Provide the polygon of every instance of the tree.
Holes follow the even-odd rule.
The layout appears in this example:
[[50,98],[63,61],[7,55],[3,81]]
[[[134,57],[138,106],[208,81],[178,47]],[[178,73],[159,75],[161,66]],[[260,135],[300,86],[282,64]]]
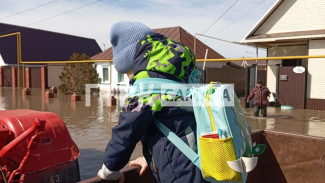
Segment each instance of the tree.
[[[69,63],[64,67],[62,72],[59,78],[61,82],[61,83],[58,88],[60,93],[66,94],[69,95],[73,94],[73,92],[77,92],[81,94],[85,94],[85,84],[93,84],[100,83],[101,79],[98,74],[96,69],[97,65],[92,62],[93,63]],[[89,56],[85,54],[73,53],[69,60],[71,61],[84,60],[89,60]]]

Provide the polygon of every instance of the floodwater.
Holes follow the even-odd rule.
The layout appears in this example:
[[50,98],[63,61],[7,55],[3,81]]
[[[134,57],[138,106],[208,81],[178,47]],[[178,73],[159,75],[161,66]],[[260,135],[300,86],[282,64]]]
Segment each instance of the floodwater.
[[[42,111],[53,112],[59,115],[65,123],[73,139],[76,143],[80,151],[79,161],[81,177],[82,180],[96,176],[97,172],[101,167],[102,163],[102,155],[111,136],[112,127],[117,125],[120,108],[115,106],[107,107],[107,94],[91,95],[91,103],[90,107],[85,106],[85,99],[83,96],[82,101],[70,102],[70,96],[60,95],[56,95],[55,98],[45,98],[41,89],[32,89],[32,95],[23,97],[18,89],[0,87],[0,110],[6,110],[22,108]],[[268,107],[268,118],[258,117],[253,117],[253,108],[245,109],[246,117],[252,131],[259,129],[266,129],[286,132],[314,136],[325,137],[325,111],[315,110],[281,110],[280,108]],[[131,159],[141,156],[141,145],[138,143]],[[115,96],[119,99],[123,100],[123,96]]]

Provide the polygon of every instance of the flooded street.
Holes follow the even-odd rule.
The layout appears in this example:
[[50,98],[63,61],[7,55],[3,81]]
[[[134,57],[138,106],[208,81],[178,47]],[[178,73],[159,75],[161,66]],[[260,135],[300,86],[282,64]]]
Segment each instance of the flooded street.
[[[107,95],[100,94],[91,96],[91,107],[85,107],[85,99],[83,96],[82,101],[70,102],[70,96],[58,95],[54,98],[46,99],[41,89],[31,89],[32,95],[23,97],[18,89],[6,88],[0,88],[0,110],[7,110],[21,108],[43,111],[53,112],[59,115],[63,120],[68,128],[73,139],[79,148],[80,152],[79,162],[80,166],[81,180],[95,176],[102,163],[102,154],[111,136],[112,127],[118,123],[119,108],[115,106],[111,108],[106,107]],[[281,110],[280,108],[268,107],[268,118],[257,117],[253,117],[253,108],[245,109],[247,119],[252,131],[258,129],[266,129],[315,136],[325,137],[325,111],[309,110]],[[141,146],[139,143],[131,158],[131,160],[141,155]]]
[[246,118],[252,130],[261,129],[265,129],[286,132],[314,136],[325,137],[325,111],[319,110],[308,110],[304,109],[288,110],[284,110],[278,107],[277,108],[273,107],[268,107],[267,110],[268,114],[268,118],[260,117],[254,117],[253,114],[254,108],[245,109],[246,114]]

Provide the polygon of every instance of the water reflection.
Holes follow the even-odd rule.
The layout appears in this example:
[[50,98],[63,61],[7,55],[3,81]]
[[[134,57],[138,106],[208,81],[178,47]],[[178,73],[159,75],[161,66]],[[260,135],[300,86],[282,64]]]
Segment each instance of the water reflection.
[[249,124],[252,130],[257,129],[266,129],[287,132],[291,133],[307,135],[325,137],[325,132],[324,134],[325,126],[325,111],[317,110],[295,109],[297,110],[281,110],[280,108],[268,107],[268,118],[259,117],[255,117],[252,115],[254,110],[253,108],[245,109],[246,113],[246,117]]
[[[85,97],[82,97],[82,101],[70,102],[70,96],[60,95],[55,95],[55,98],[46,98],[44,92],[40,89],[31,89],[32,95],[25,96],[21,96],[21,92],[14,88],[0,88],[0,109],[3,110],[15,109],[19,107],[29,109],[52,112],[58,114],[63,120],[68,128],[73,139],[79,148],[81,153],[79,158],[81,175],[82,179],[89,178],[95,176],[102,163],[102,154],[108,141],[111,137],[112,127],[117,125],[120,108],[117,106],[107,107],[108,95],[101,94],[91,96],[90,107],[85,107]],[[253,108],[245,109],[245,113],[248,122],[252,130],[259,129],[266,129],[309,135],[325,137],[325,111],[303,110],[282,110],[279,108],[268,107],[268,118],[258,117],[253,117]],[[141,155],[141,146],[139,143],[131,158],[131,160]],[[123,100],[123,96],[116,96],[118,104]]]

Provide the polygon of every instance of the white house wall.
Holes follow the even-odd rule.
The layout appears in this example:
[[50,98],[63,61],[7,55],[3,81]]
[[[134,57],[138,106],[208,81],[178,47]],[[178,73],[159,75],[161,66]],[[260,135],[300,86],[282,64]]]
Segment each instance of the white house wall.
[[274,12],[266,20],[262,25],[262,26],[257,29],[254,35],[267,34],[288,32],[303,31],[325,29],[325,0],[284,0]]
[[103,64],[101,63],[97,63],[97,72],[99,76],[101,79],[100,91],[103,92],[107,92],[109,87],[109,82],[103,82],[103,69],[104,67],[108,67],[109,68],[108,64],[107,63]]
[[[122,92],[122,93],[126,91],[126,89],[128,86],[129,80],[126,74],[123,75],[124,79],[124,82],[118,82],[118,73],[115,68],[113,64],[112,66],[112,70],[110,70],[110,67],[108,63],[98,63],[97,66],[97,71],[99,75],[99,76],[102,80],[100,87],[101,92],[108,92],[111,87],[113,93],[117,92],[118,93]],[[108,73],[108,76],[109,80],[104,82],[103,77],[103,69],[106,68],[107,68],[109,73],[110,72],[113,72],[111,73],[112,74]],[[110,88],[110,83],[112,83],[112,85]]]
[[[290,56],[307,55],[308,53],[307,45],[303,45],[299,46],[295,46],[277,47],[273,47],[268,49],[268,55],[269,57],[282,56]],[[268,61],[267,72],[267,86],[271,92],[276,92],[276,64],[281,64],[281,60],[270,60]],[[302,60],[302,65],[306,67],[307,60],[305,59]]]
[[273,63],[270,61],[269,60],[269,64],[273,64],[269,66],[267,68],[267,87],[269,88],[270,92],[272,92],[276,93],[276,68],[275,63]]
[[[325,69],[325,58],[320,58],[316,59],[309,59],[308,64],[308,68],[307,89],[307,98],[320,99],[325,99],[325,73],[324,75]],[[323,55],[325,52],[325,40],[310,40],[309,45],[309,55]]]
[[129,84],[129,80],[126,74],[123,74],[124,80],[124,82],[119,82],[118,79],[118,73],[113,64],[112,67],[112,89],[115,94],[115,92],[118,93],[123,93],[127,92],[128,84]]
[[6,65],[1,55],[1,52],[0,54],[0,66],[2,66]]

